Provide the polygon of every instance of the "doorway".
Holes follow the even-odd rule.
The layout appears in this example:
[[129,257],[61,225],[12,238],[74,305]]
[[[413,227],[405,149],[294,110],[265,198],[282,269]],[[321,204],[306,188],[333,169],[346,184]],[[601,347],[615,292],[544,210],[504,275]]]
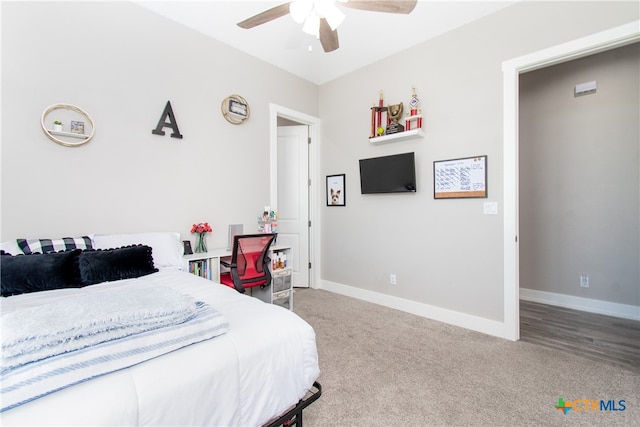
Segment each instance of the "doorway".
[[503,320],[504,328],[503,337],[515,341],[520,338],[519,281],[519,260],[518,237],[519,233],[518,212],[518,136],[519,74],[546,67],[626,45],[640,40],[640,20],[534,53],[503,62],[503,170],[504,240],[503,244],[504,252],[504,305]]
[[[320,193],[318,186],[317,172],[319,136],[319,119],[275,104],[270,104],[270,204],[279,211],[278,225],[279,235],[278,243],[292,246],[293,256],[293,287],[317,287],[320,268],[318,257],[320,225],[317,199]],[[283,123],[291,126],[278,126]]]
[[[525,300],[614,316],[640,319],[640,294],[638,262],[640,255],[638,155],[640,126],[639,95],[640,43],[634,43],[520,75],[519,170],[520,301]],[[588,81],[601,88],[584,93],[574,94],[575,86]]]

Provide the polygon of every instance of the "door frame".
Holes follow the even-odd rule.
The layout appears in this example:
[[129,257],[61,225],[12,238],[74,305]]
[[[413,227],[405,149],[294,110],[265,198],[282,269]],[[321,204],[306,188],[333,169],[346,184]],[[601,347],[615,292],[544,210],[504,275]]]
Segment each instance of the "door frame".
[[519,74],[543,68],[619,47],[640,41],[640,21],[636,21],[578,39],[506,61],[502,63],[503,77],[503,194],[504,217],[503,221],[504,255],[504,305],[503,320],[504,328],[503,337],[515,341],[520,338],[519,306],[519,247],[518,243],[519,221],[518,209],[519,201],[518,187],[519,169],[518,165],[519,131],[518,115],[519,111]]
[[310,184],[309,188],[309,219],[312,225],[309,229],[309,261],[312,266],[309,277],[309,287],[317,289],[320,282],[320,227],[319,212],[320,188],[319,184],[321,180],[318,177],[319,165],[320,119],[276,104],[269,103],[270,115],[270,206],[277,206],[278,194],[277,177],[278,163],[277,165],[278,152],[277,145],[278,117],[293,121],[303,125],[307,125],[309,129],[309,136],[312,142],[309,146],[308,155]]

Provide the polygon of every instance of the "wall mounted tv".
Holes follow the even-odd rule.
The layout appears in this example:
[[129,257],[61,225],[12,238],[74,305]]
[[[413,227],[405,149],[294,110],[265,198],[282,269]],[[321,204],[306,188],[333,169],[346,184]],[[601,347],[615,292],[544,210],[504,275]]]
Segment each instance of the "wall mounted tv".
[[360,172],[361,194],[390,193],[416,192],[415,157],[413,152],[405,153],[381,157],[362,159],[360,161]]

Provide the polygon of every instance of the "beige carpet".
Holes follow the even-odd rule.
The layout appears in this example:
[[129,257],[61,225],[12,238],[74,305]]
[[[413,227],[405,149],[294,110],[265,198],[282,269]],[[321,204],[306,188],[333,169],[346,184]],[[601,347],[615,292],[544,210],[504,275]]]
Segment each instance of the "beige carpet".
[[[310,323],[316,331],[321,373],[319,380],[323,387],[323,393],[319,400],[305,410],[303,421],[305,427],[346,426],[493,426],[640,425],[640,373],[522,341],[512,342],[321,290],[297,289],[294,298],[294,311]],[[616,408],[620,410],[619,400],[624,400],[625,411],[570,411],[565,415],[554,407],[560,397],[569,402],[580,399],[616,401]]]

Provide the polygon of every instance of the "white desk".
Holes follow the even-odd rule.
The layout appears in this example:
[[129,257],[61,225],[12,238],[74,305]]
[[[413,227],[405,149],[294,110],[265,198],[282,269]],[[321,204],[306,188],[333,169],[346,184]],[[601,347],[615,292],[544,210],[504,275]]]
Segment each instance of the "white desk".
[[[289,285],[284,289],[282,285],[276,286],[274,282],[269,288],[265,289],[255,288],[251,289],[251,295],[264,301],[270,303],[274,303],[289,309],[293,309],[293,295],[291,283],[291,278],[292,250],[291,246],[279,245],[275,244],[270,247],[269,255],[272,259],[275,252],[283,252],[286,254],[288,267],[282,269],[272,270],[273,280],[288,280]],[[216,248],[204,253],[197,253],[183,256],[183,270],[200,276],[218,283],[220,282],[220,274],[221,270],[220,261],[223,258],[230,258],[232,254],[232,250],[225,248]]]

